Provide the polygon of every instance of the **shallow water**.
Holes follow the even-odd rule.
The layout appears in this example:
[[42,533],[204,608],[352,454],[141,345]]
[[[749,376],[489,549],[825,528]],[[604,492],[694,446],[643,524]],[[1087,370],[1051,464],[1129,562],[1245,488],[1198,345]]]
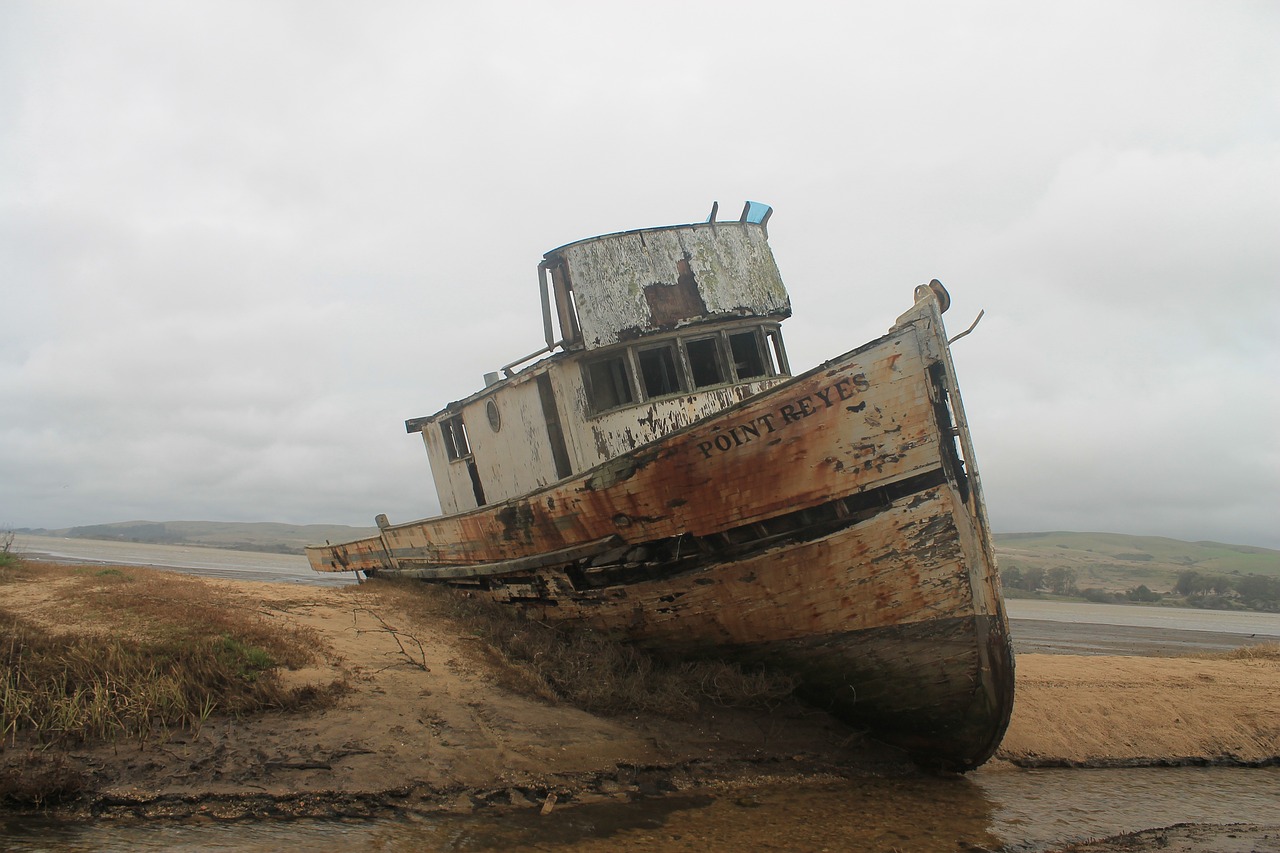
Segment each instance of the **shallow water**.
[[104,540],[37,536],[17,534],[14,541],[15,551],[49,559],[76,562],[133,565],[175,569],[187,573],[231,579],[327,586],[349,585],[356,582],[353,574],[319,573],[312,570],[305,556],[212,548],[186,545],[165,545]]
[[1178,631],[1204,631],[1242,635],[1261,634],[1280,636],[1280,613],[1271,613],[1130,605],[1048,601],[1024,599],[1010,599],[1005,602],[1010,619],[1046,620],[1099,625],[1127,626]]
[[357,821],[241,821],[226,823],[65,824],[34,822],[0,824],[0,849],[23,853],[38,851],[266,851],[292,848],[313,851],[430,851],[557,850],[581,852],[622,850],[853,850],[921,853],[981,848],[1031,853],[1090,838],[1180,823],[1280,823],[1280,768],[1163,768],[1096,770],[1028,770],[993,766],[962,777],[873,778],[826,784],[774,785],[728,793],[670,795],[633,802],[559,808],[544,817],[534,807],[516,812],[484,811],[468,816],[418,816]]

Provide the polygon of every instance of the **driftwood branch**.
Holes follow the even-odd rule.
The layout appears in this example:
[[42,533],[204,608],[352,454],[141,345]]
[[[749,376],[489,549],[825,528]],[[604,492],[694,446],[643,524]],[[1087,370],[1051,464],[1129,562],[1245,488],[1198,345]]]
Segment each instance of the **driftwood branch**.
[[[414,635],[401,631],[388,623],[381,615],[368,608],[355,608],[353,615],[358,612],[363,612],[373,617],[379,623],[380,627],[371,631],[357,628],[356,634],[373,633],[388,633],[396,643],[402,655],[409,663],[425,672],[431,672],[430,668],[426,662],[425,647]],[[406,641],[410,642],[417,648],[417,655],[412,654],[406,646]]]

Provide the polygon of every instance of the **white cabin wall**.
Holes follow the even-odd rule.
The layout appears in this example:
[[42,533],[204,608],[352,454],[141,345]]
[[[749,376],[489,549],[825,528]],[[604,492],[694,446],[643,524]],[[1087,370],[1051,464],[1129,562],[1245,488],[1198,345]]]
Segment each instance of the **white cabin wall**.
[[574,473],[590,468],[599,462],[598,455],[593,446],[581,444],[582,431],[580,427],[588,410],[586,393],[580,363],[577,359],[561,360],[549,371],[567,451]]
[[451,462],[448,458],[444,440],[438,423],[424,423],[421,431],[442,513],[446,515],[457,512],[464,507],[460,506],[454,484],[455,473],[453,469],[461,465],[462,469],[460,473],[465,480],[466,490],[464,496],[471,499],[466,506],[474,506],[470,485],[470,481],[465,468],[465,464]]
[[[531,376],[525,381],[506,385],[496,392],[468,404],[462,411],[471,447],[487,503],[496,503],[534,490],[556,481],[554,458],[535,377]],[[489,424],[487,408],[489,400],[495,401],[500,417],[500,429],[495,432]],[[464,487],[471,492],[469,476]]]
[[[577,474],[721,410],[791,378],[777,375],[742,385],[727,386],[638,404],[595,416],[590,415],[581,364],[577,358],[555,359],[545,367],[551,381],[572,472]],[[556,482],[555,463],[535,371],[470,401],[460,411],[487,504],[499,503]],[[442,412],[436,421],[423,424],[422,432],[443,514],[452,514],[477,507],[466,459],[449,460],[439,421],[455,415]],[[487,406],[491,399],[499,409],[500,428],[496,433],[489,424]]]

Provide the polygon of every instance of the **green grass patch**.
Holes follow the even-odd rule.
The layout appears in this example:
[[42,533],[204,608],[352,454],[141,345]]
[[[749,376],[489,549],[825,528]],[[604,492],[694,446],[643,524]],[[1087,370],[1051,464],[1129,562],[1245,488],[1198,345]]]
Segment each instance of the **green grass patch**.
[[257,681],[260,676],[275,667],[276,663],[270,654],[264,649],[250,645],[234,637],[225,634],[214,643],[215,654],[231,669],[247,682]]
[[8,532],[0,533],[0,575],[6,569],[11,567],[18,562],[18,556],[13,550],[13,545],[15,538],[15,534],[10,531]]

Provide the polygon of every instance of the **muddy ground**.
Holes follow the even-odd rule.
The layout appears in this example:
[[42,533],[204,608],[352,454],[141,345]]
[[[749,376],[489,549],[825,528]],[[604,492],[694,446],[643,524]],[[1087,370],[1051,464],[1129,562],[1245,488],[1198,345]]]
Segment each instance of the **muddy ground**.
[[[696,717],[673,719],[650,714],[604,717],[510,689],[511,679],[477,639],[445,619],[433,626],[415,624],[373,585],[328,588],[206,579],[194,581],[270,619],[314,628],[320,655],[310,669],[286,673],[294,684],[345,682],[349,688],[334,706],[311,712],[210,720],[199,732],[174,732],[145,745],[130,743],[65,748],[65,762],[85,775],[86,791],[62,810],[74,817],[369,815],[390,809],[467,811],[492,805],[546,809],[724,784],[909,772],[901,755],[818,711],[791,702],[755,711],[712,706]],[[1033,766],[1186,763],[1270,763],[1280,755],[1280,661],[1272,659],[1151,658],[1030,654],[1017,658],[1017,701],[1010,729],[995,760]],[[5,607],[54,627],[66,627],[55,584],[9,584]],[[31,745],[6,743],[0,761],[20,762]],[[1157,849],[1118,839],[1110,850]],[[1251,830],[1273,840],[1274,827]]]

